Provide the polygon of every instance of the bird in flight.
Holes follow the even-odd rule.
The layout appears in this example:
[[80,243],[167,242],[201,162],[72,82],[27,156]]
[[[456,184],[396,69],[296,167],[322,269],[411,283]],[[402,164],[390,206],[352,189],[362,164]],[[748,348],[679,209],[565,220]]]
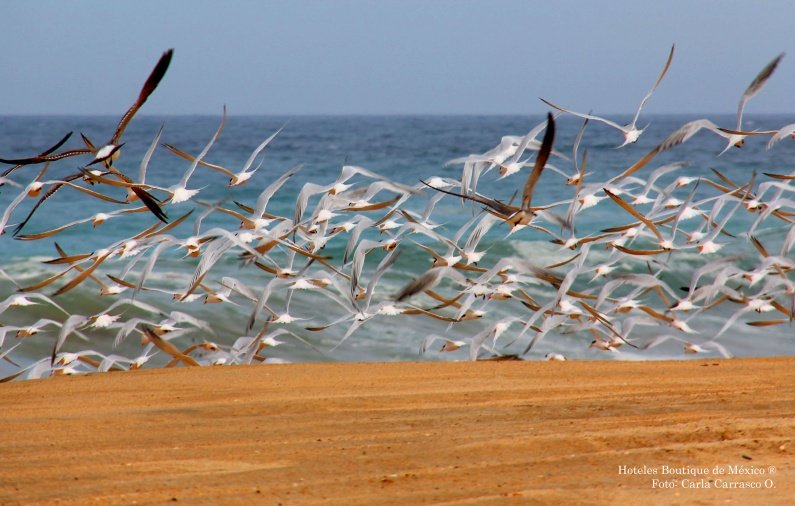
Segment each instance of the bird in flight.
[[[109,141],[98,149],[85,135],[81,134],[86,148],[70,150],[58,153],[52,154],[52,149],[30,158],[14,159],[0,159],[0,163],[4,163],[19,166],[49,162],[73,156],[88,154],[93,154],[94,158],[77,173],[63,178],[66,183],[85,176],[89,171],[87,167],[99,163],[103,163],[110,174],[127,183],[133,183],[129,178],[112,166],[112,162],[119,157],[121,145],[120,139],[130,121],[156,88],[166,73],[173,55],[173,49],[168,49],[161,57],[144,84],[137,99],[121,118],[113,135]],[[156,217],[162,221],[166,222],[167,218],[156,199],[143,188],[136,187],[132,189],[137,196]],[[39,206],[61,188],[64,184],[55,184],[43,195],[25,219],[15,228],[15,234],[19,233]]]
[[637,128],[637,123],[642,108],[657,88],[668,70],[674,54],[675,45],[672,45],[667,61],[661,73],[652,88],[644,97],[640,103],[631,122],[623,126],[610,120],[597,116],[575,112],[556,105],[546,99],[540,98],[544,103],[557,110],[583,118],[601,122],[622,132],[625,138],[624,142],[618,147],[622,147],[628,144],[635,143],[646,128]]
[[[107,143],[100,148],[96,148],[87,137],[82,135],[87,148],[70,150],[58,153],[53,153],[49,150],[32,157],[16,159],[6,159],[0,158],[0,163],[15,165],[25,165],[43,163],[49,161],[54,161],[73,156],[85,154],[94,154],[94,158],[87,166],[102,162],[108,165],[119,156],[120,142],[121,137],[129,123],[137,112],[156,88],[166,73],[173,55],[173,49],[168,49],[161,57],[144,84],[137,99],[121,118],[113,135]],[[64,139],[57,146],[66,141]]]
[[555,133],[555,122],[552,114],[548,113],[545,133],[532,170],[528,176],[524,186],[521,203],[519,207],[493,199],[486,198],[475,193],[471,194],[460,194],[440,188],[434,188],[438,191],[482,204],[488,207],[491,212],[508,223],[512,230],[523,228],[529,224],[538,209],[531,206],[533,192],[552,151]]

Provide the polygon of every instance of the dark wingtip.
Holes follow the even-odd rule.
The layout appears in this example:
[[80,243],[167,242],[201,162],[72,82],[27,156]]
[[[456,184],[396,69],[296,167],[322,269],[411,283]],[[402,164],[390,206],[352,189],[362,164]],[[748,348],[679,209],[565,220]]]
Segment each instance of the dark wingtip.
[[13,238],[14,237],[15,239],[24,227],[27,221],[23,221],[15,227],[12,233]]
[[542,168],[545,164],[551,153],[555,135],[555,122],[554,117],[551,112],[547,112],[547,123],[545,132],[539,152],[537,156],[537,162]]
[[133,191],[150,211],[161,221],[164,223],[168,223],[168,218],[167,216],[158,203],[156,199],[142,188],[134,186],[132,188]]
[[150,74],[141,91],[139,98],[140,103],[145,101],[158,85],[164,76],[170,64],[173,54],[173,48],[165,51]]
[[73,132],[74,131],[70,131],[57,143],[41,154],[45,155],[45,156],[50,154],[59,148],[72,136]]

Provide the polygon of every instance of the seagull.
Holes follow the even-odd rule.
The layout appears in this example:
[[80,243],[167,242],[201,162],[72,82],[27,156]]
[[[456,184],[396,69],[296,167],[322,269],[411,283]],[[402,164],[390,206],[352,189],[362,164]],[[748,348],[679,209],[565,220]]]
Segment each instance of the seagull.
[[637,123],[641,110],[647,101],[658,87],[661,81],[667,72],[672,60],[674,53],[675,45],[672,45],[671,49],[664,67],[652,88],[644,97],[640,103],[631,122],[624,127],[610,120],[597,116],[575,112],[569,110],[556,105],[547,100],[540,98],[544,103],[557,110],[583,118],[601,122],[607,125],[617,129],[623,133],[625,138],[624,142],[619,147],[623,147],[629,144],[636,142],[645,129],[638,129]]
[[143,105],[151,94],[156,88],[164,76],[170,64],[173,54],[173,49],[170,49],[163,53],[161,57],[144,84],[137,99],[133,104],[121,118],[113,135],[109,141],[103,146],[97,149],[93,149],[89,140],[84,135],[84,140],[88,146],[90,151],[94,153],[94,159],[86,165],[89,166],[98,163],[104,163],[109,166],[112,161],[118,158],[121,145],[119,142],[122,135],[129,123],[137,112]]
[[423,340],[420,346],[419,353],[422,356],[435,341],[440,340],[444,341],[443,346],[437,350],[440,352],[453,352],[469,344],[469,342],[462,340],[456,340],[434,334],[428,334]]
[[[71,136],[73,132],[69,132],[54,145],[47,149],[43,151],[38,155],[35,158],[45,157],[62,146]],[[25,165],[26,164],[17,164],[13,166],[0,173],[0,187],[8,182],[5,178],[9,175],[15,170]]]
[[508,223],[512,232],[525,227],[529,224],[538,209],[534,209],[531,205],[534,190],[552,150],[555,133],[555,122],[552,114],[548,113],[547,118],[546,131],[533,168],[524,185],[521,205],[518,207],[506,204],[498,200],[485,198],[477,194],[460,194],[440,188],[434,188],[438,191],[476,202],[486,206],[499,217]]
[[[508,168],[503,163],[512,158],[511,169],[519,170],[525,163],[518,163],[518,157],[527,149],[540,150],[541,144],[535,139],[545,127],[547,121],[543,121],[531,129],[525,136],[503,136],[499,145],[482,154],[453,159],[445,163],[445,167],[459,163],[464,163],[461,180],[454,185],[461,187],[462,193],[467,194],[474,194],[476,190],[478,181],[481,175],[485,174],[495,167],[500,166],[504,171],[503,175],[508,172]],[[440,186],[438,177],[434,177],[427,180],[426,185],[436,189]],[[565,159],[566,157],[552,149],[551,154]],[[446,184],[442,187],[450,186]]]
[[183,362],[187,365],[192,366],[199,366],[200,364],[193,358],[184,354],[177,348],[174,345],[160,337],[156,331],[150,327],[146,326],[143,326],[143,332],[148,342],[153,344],[166,353],[179,361]]
[[[173,49],[168,49],[161,57],[144,84],[137,99],[121,118],[111,139],[103,147],[97,148],[83,135],[83,140],[87,147],[83,149],[77,149],[55,154],[51,154],[54,148],[36,156],[22,159],[0,159],[0,163],[16,165],[26,165],[58,160],[68,157],[84,154],[94,154],[94,159],[88,163],[89,166],[100,162],[109,164],[119,156],[119,150],[121,146],[119,142],[122,135],[129,123],[151,94],[156,88],[164,76],[169,66],[173,53]],[[55,146],[60,146],[68,137]]]
[[466,285],[467,281],[466,277],[459,273],[455,268],[447,266],[441,267],[432,267],[406,285],[394,296],[394,300],[398,302],[404,301],[423,291],[430,290],[446,277],[450,278],[462,285]]
[[729,134],[728,144],[721,153],[722,154],[732,147],[730,146],[741,147],[744,143],[745,138],[750,134],[742,131],[742,121],[743,113],[746,103],[762,89],[772,75],[785,53],[781,53],[763,68],[747,88],[741,97],[738,107],[736,127],[732,130],[720,129],[723,132]]
[[791,137],[795,138],[795,123],[785,125],[785,126],[776,131],[772,131],[772,136],[767,145],[767,149],[771,149],[775,144],[787,137]]
[[144,208],[139,209],[127,209],[119,210],[107,213],[97,213],[87,218],[78,219],[55,228],[46,231],[33,234],[25,234],[17,235],[15,238],[19,240],[38,240],[52,236],[62,232],[80,224],[91,222],[94,229],[106,221],[124,214],[129,214],[140,210],[144,210]]
[[[83,149],[71,150],[63,153],[39,155],[31,158],[11,160],[5,159],[0,159],[0,163],[7,163],[15,165],[26,165],[46,162],[83,154],[94,154],[94,159],[82,168],[80,172],[64,178],[64,183],[83,177],[87,174],[97,172],[89,171],[87,167],[102,162],[114,176],[129,183],[130,179],[111,165],[113,161],[119,156],[122,145],[119,141],[125,129],[136,113],[156,88],[168,69],[173,53],[173,49],[169,49],[161,57],[144,84],[136,101],[121,118],[111,139],[102,147],[96,148],[86,136],[82,136],[87,147]],[[167,218],[160,208],[156,200],[144,188],[134,188],[133,191],[160,220],[166,222]],[[63,184],[55,184],[40,199],[31,211],[27,218],[17,227],[14,234],[18,234],[39,206],[61,188]]]
[[169,144],[162,145],[173,153],[191,162],[196,162],[198,158],[198,164],[220,172],[224,174],[230,178],[228,185],[230,187],[244,185],[254,174],[258,170],[259,166],[252,170],[249,170],[253,164],[256,158],[284,128],[284,125],[262,142],[251,154],[241,170],[235,173],[228,169],[217,165],[211,164],[198,157],[194,157]]
[[710,348],[720,353],[725,358],[732,358],[732,354],[723,346],[715,341],[714,339],[698,344],[683,339],[673,335],[658,335],[640,348],[644,350],[652,348],[670,340],[675,340],[681,342],[683,345],[683,351],[687,354],[708,353]]
[[778,64],[785,54],[781,53],[760,72],[745,91],[740,100],[738,108],[737,125],[734,130],[720,128],[715,123],[708,119],[701,119],[690,121],[680,127],[638,161],[618,176],[609,181],[613,183],[630,175],[639,170],[647,164],[658,154],[685,142],[703,129],[711,131],[727,139],[729,143],[720,154],[725,153],[731,146],[742,147],[745,137],[750,133],[741,131],[743,113],[746,103],[762,89],[775,70]]

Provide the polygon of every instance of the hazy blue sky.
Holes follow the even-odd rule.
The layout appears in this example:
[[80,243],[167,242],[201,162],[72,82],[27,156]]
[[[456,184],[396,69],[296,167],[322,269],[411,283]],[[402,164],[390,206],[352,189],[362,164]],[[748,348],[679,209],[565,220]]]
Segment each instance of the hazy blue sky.
[[767,87],[748,105],[747,112],[794,112],[795,58],[793,31],[795,2],[734,0],[502,1],[401,0],[397,1],[177,1],[155,0],[113,1],[41,1],[1,0],[0,61],[2,68],[0,114],[95,113],[120,114],[129,106],[161,53],[172,46],[176,51],[169,72],[141,113],[218,114],[225,103],[231,114],[540,113],[547,109],[536,97],[542,96],[567,107],[602,114],[632,112],[659,74],[672,42],[678,49],[669,73],[647,105],[647,112],[715,113],[736,111],[739,96],[763,66],[781,52],[790,52]]

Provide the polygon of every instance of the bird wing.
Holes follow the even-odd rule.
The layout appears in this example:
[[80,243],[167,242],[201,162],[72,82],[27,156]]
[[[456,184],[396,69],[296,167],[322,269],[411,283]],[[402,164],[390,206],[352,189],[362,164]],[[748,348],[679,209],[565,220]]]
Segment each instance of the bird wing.
[[741,98],[738,106],[737,123],[736,130],[741,130],[743,110],[747,102],[761,90],[772,75],[780,61],[783,57],[785,53],[781,53],[775,58],[765,67],[760,72],[751,83],[745,91]]
[[657,80],[652,88],[645,96],[640,103],[635,115],[631,124],[635,125],[637,121],[642,108],[653,93],[659,85],[661,81],[667,72],[672,60],[674,54],[675,46],[676,45],[672,45],[667,61],[662,71]]
[[555,134],[555,123],[552,114],[548,112],[547,119],[547,126],[541,147],[537,155],[533,169],[525,183],[523,192],[521,208],[526,211],[530,210],[532,195],[534,188],[538,181],[549,157],[551,152]]
[[554,104],[547,100],[539,97],[541,101],[553,108],[566,113],[582,118],[601,122],[617,129],[624,132],[628,129],[610,120],[594,115],[575,112],[564,108]]
[[117,144],[128,124],[136,113],[156,88],[168,69],[173,53],[173,49],[168,49],[162,56],[150,74],[143,86],[136,101],[122,117],[109,144]]

